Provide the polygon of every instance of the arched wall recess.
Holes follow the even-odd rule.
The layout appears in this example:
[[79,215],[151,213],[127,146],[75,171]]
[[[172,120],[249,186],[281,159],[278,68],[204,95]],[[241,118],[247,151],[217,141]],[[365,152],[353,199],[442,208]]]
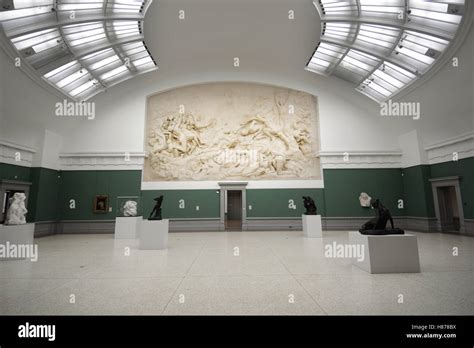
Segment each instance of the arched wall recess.
[[146,47],[142,28],[146,12],[152,0],[92,0],[83,1],[77,0],[0,0],[1,44],[18,66],[33,79],[48,85],[60,96],[66,96],[76,101],[84,101],[116,84],[138,75],[158,69],[156,63]]
[[464,38],[470,26],[472,15],[472,5],[470,1],[458,0],[449,1],[439,0],[430,1],[416,0],[316,0],[314,4],[321,19],[321,38],[305,69],[319,74],[336,76],[354,85],[355,89],[377,102],[381,103],[404,93],[427,78],[449,58],[448,52],[454,52],[458,43]]

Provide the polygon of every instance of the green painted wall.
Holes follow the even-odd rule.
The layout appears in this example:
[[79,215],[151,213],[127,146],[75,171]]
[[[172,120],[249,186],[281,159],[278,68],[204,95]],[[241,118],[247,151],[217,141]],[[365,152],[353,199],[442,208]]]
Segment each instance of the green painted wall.
[[404,216],[404,209],[398,209],[397,203],[399,199],[403,199],[403,186],[402,173],[401,169],[325,169],[323,173],[325,187],[324,192],[326,203],[326,216],[331,217],[347,217],[374,216],[373,209],[361,207],[358,198],[361,192],[365,192],[374,198],[379,198],[391,212],[393,216]]
[[[113,220],[116,215],[117,196],[140,196],[141,175],[141,171],[137,170],[129,171],[119,171],[64,171],[60,172],[59,187],[59,200],[58,200],[60,216],[60,220]],[[104,214],[93,214],[93,201],[95,195],[109,195],[109,206],[112,207],[112,211]],[[75,209],[70,209],[70,200],[75,199]]]
[[[282,217],[299,217],[304,211],[302,196],[309,195],[315,199],[320,214],[330,217],[348,217],[373,216],[373,210],[360,207],[358,196],[363,191],[374,197],[380,198],[395,216],[435,217],[430,178],[460,175],[465,218],[474,219],[474,157],[462,160],[432,165],[424,165],[401,169],[327,169],[323,172],[325,189],[247,189],[247,204],[253,207],[246,212],[249,218]],[[141,196],[141,213],[147,217],[154,205],[153,198],[164,194],[163,211],[163,218],[218,218],[220,209],[220,194],[213,190],[163,190],[141,191],[141,171],[58,171],[42,168],[30,168],[0,163],[0,179],[27,181],[32,182],[27,217],[28,221],[81,220],[113,220],[116,215],[117,196]],[[92,208],[94,195],[107,194],[112,211],[105,214],[94,214]],[[72,198],[76,201],[76,209],[70,209],[68,203]],[[397,203],[398,199],[404,199],[404,209],[398,209]],[[294,200],[297,209],[289,209],[289,199]],[[179,209],[179,199],[185,199],[185,209]]]
[[27,167],[20,166],[2,163],[0,163],[0,179],[7,180],[30,181],[30,176],[31,168]]
[[433,198],[431,184],[429,180],[431,176],[430,167],[429,165],[420,165],[403,169],[404,208],[406,216],[423,217],[435,217]]
[[472,156],[471,158],[431,165],[431,178],[454,176],[458,175],[462,177],[460,183],[461,192],[463,203],[463,209],[465,218],[470,219],[474,219],[474,159]]
[[[220,218],[220,194],[215,190],[151,190],[142,192],[143,211],[144,217],[148,217],[154,206],[154,198],[163,195],[162,214],[163,218]],[[179,201],[183,199],[184,201],[184,209],[179,208]],[[196,210],[196,206],[199,206],[199,210]]]
[[[305,210],[303,204],[302,196],[311,196],[314,200],[318,210],[318,214],[325,215],[324,193],[324,189],[251,189],[246,190],[247,200],[247,217],[253,218],[260,217],[301,217]],[[296,209],[289,208],[290,200],[293,200]],[[250,211],[248,207],[250,205],[253,207]]]
[[59,171],[43,168],[31,168],[31,172],[30,179],[32,183],[29,200],[29,212],[27,215],[27,220],[32,222],[49,221],[53,221],[58,220],[59,216],[58,202],[59,192]]

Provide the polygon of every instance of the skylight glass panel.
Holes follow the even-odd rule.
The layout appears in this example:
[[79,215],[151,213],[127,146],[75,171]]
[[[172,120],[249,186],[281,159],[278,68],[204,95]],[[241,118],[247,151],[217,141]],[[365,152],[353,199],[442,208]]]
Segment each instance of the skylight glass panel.
[[39,46],[46,42],[53,40],[54,41],[60,40],[62,39],[61,35],[57,29],[49,29],[14,38],[12,41],[15,47],[19,50],[23,50],[31,47],[35,49],[35,52],[38,52]]
[[359,32],[355,41],[355,46],[361,46],[372,51],[375,50],[380,53],[387,52],[393,48],[400,36],[401,29],[395,28],[387,27],[376,25],[361,24],[360,27]]
[[45,78],[50,79],[64,71],[76,65],[78,65],[78,62],[76,61],[72,61],[49,72],[44,75]]
[[111,35],[119,39],[132,36],[137,36],[141,35],[140,22],[136,21],[116,21],[107,24],[107,29]]
[[320,6],[321,10],[324,15],[357,15],[358,11],[358,6],[356,0],[321,0],[315,3]]
[[120,58],[115,54],[111,56],[110,56],[88,66],[88,68],[92,70],[96,70],[113,63],[120,62]]
[[379,68],[358,86],[357,90],[365,94],[379,102],[383,101],[397,93],[404,88],[416,78],[416,75],[410,72],[388,62],[384,62]]
[[45,79],[70,96],[75,97],[71,93],[73,90],[76,96],[82,91],[76,89],[81,86],[82,86],[89,81],[93,80],[93,78],[87,70],[77,61],[72,61],[44,75]]
[[[0,28],[12,47],[24,58],[26,66],[64,94],[80,100],[90,97],[105,88],[141,73],[156,69],[156,64],[144,44],[142,26],[150,0],[8,0],[2,2],[2,11],[0,11]],[[128,40],[132,42],[126,44],[121,43]]]
[[73,47],[86,44],[91,43],[95,41],[106,39],[106,34],[103,26],[101,22],[92,22],[94,23],[79,24],[64,26],[63,31],[70,46]]
[[440,1],[427,1],[413,0],[409,2],[410,17],[410,23],[417,26],[422,26],[431,28],[436,31],[443,31],[451,34],[451,35],[455,33],[458,27],[461,22],[464,11],[464,1],[460,0],[452,0],[448,1],[444,0]]
[[400,14],[404,14],[405,10],[405,0],[360,0],[360,8],[362,17],[380,18],[402,21]]
[[377,69],[373,74],[373,75],[381,80],[385,81],[390,84],[396,89],[399,89],[405,86],[405,83],[389,75],[385,72],[379,69]]
[[406,46],[399,46],[396,50],[396,52],[402,55],[408,56],[409,58],[414,60],[419,61],[428,65],[432,63],[433,63],[434,59],[424,54],[419,53],[414,50],[409,48]]
[[323,42],[321,42],[317,48],[311,59],[308,63],[306,69],[315,72],[320,73],[324,73],[332,66],[333,66],[343,57],[347,50],[346,48]]
[[98,84],[98,81],[94,79],[92,80],[90,80],[76,88],[72,90],[71,90],[69,94],[74,97],[75,97],[80,94],[81,94],[91,88],[95,87],[96,84]]
[[57,82],[56,85],[60,88],[62,88],[70,84],[80,78],[83,77],[84,73],[84,69],[82,67],[78,70]]
[[461,20],[461,16],[453,14],[442,13],[438,12],[422,10],[411,7],[411,16],[420,17],[428,19],[431,19],[444,22],[459,24]]
[[59,3],[58,8],[58,10],[63,11],[72,11],[85,10],[102,9],[103,7],[103,2],[101,1],[80,1],[82,2],[68,3]]
[[420,78],[432,68],[448,49],[456,35],[460,25],[464,25],[465,31],[470,21],[463,21],[463,16],[467,8],[464,0],[318,0],[314,2],[322,21],[321,41],[306,66],[306,70],[329,75],[334,75],[356,85],[356,89],[375,100],[382,100],[393,96]]
[[141,12],[143,8],[145,1],[121,0],[112,0],[107,2],[107,10],[113,13],[121,14],[124,13],[135,13],[137,14]]
[[328,38],[341,40],[346,41],[352,41],[356,34],[357,29],[357,25],[353,23],[337,23],[329,22],[324,24],[323,33],[322,35]]
[[155,66],[155,65],[151,57],[148,56],[143,58],[135,60],[132,62],[136,69],[140,70],[152,68]]
[[380,60],[374,57],[364,53],[353,50],[350,50],[347,54],[342,60],[337,69],[336,74],[341,77],[351,82],[355,82],[359,83],[361,79],[368,75],[379,63],[380,65]]
[[51,13],[52,9],[52,6],[42,6],[40,7],[33,7],[7,11],[1,11],[0,14],[0,21],[4,21],[16,19],[25,17],[29,17],[36,16],[44,14]]
[[128,70],[126,66],[123,65],[110,71],[100,76],[100,79],[105,80],[115,77],[118,75],[120,75],[126,72],[128,72]]

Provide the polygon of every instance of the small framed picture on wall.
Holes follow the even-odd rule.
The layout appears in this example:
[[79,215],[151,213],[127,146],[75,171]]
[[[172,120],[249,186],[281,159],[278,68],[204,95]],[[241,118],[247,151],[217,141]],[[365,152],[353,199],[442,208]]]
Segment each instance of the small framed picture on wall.
[[93,208],[93,212],[96,213],[107,213],[109,208],[109,199],[108,195],[97,195],[94,197]]

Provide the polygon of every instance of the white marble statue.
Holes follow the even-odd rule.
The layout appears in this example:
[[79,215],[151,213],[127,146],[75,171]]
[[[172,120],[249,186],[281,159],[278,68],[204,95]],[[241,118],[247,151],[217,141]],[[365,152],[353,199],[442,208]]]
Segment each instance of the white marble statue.
[[363,192],[361,192],[359,198],[360,205],[363,207],[371,207],[371,198],[367,193]]
[[17,225],[26,224],[25,214],[28,212],[25,206],[26,195],[23,193],[18,193],[17,191],[9,201],[9,207],[8,205],[7,215],[5,223],[7,225]]
[[137,216],[137,202],[132,200],[127,200],[123,206],[123,215],[126,217],[133,217]]

